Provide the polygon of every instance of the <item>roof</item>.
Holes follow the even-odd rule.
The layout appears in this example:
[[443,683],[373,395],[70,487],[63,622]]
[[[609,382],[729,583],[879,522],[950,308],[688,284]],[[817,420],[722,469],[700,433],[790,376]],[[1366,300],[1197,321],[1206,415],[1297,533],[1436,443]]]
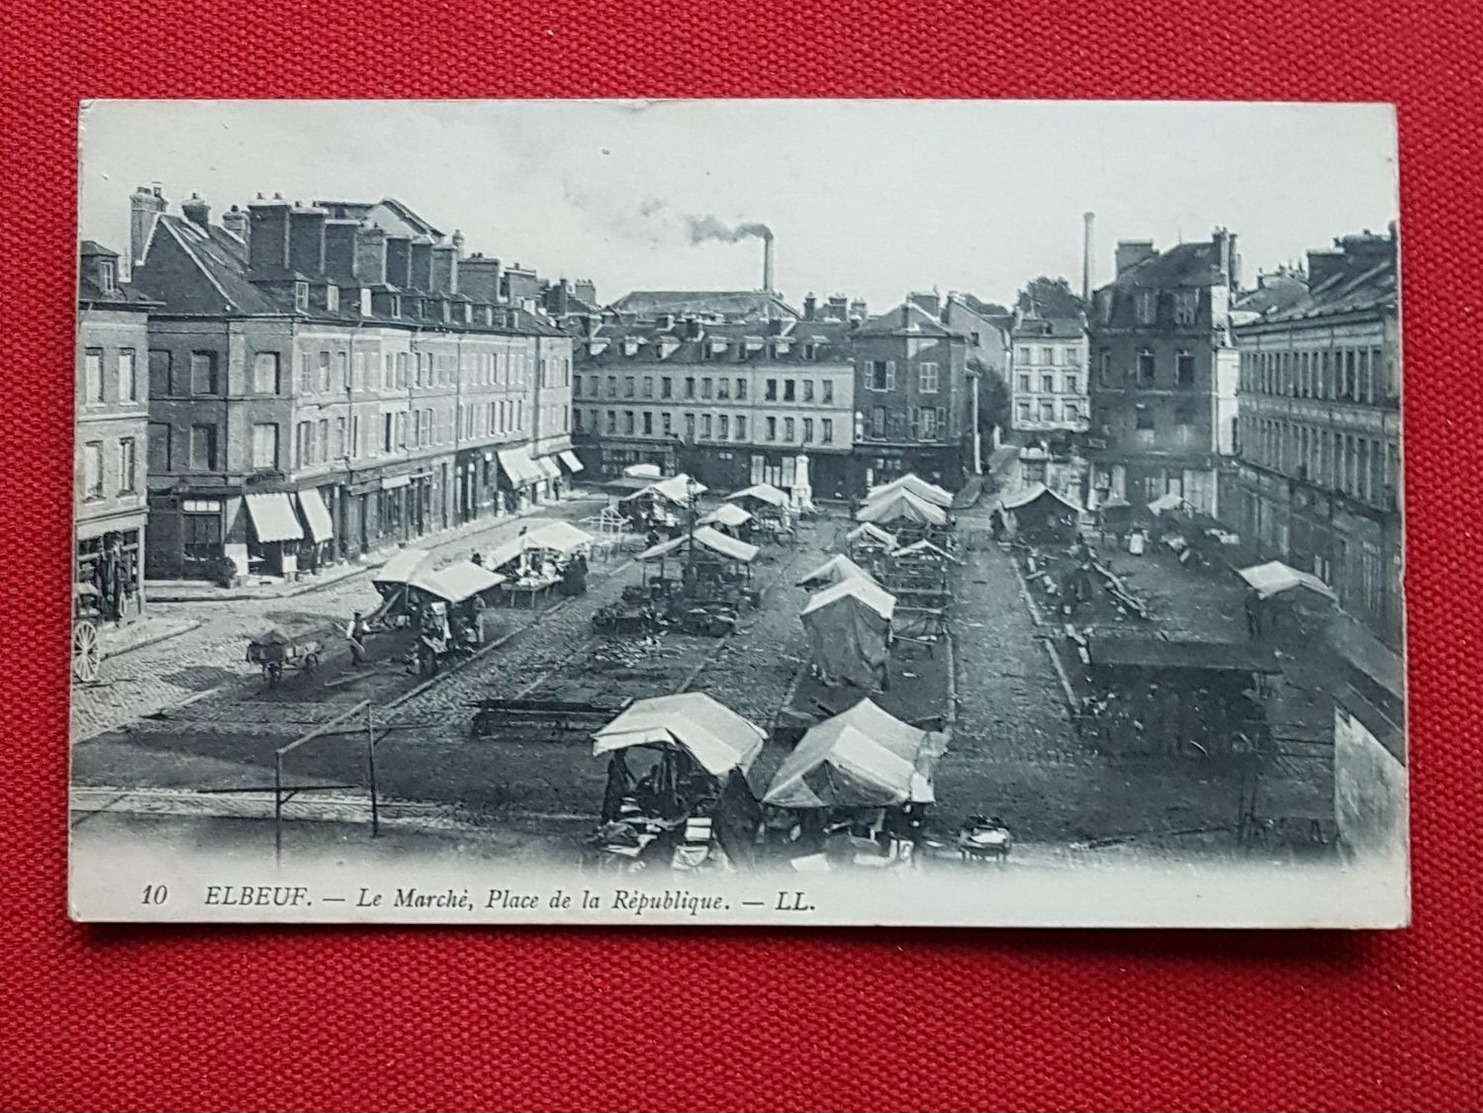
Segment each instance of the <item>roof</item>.
[[760,483],[748,487],[726,496],[726,501],[737,501],[748,499],[762,502],[775,507],[781,507],[786,505],[788,501],[788,495],[778,488],[766,483]]
[[918,336],[947,337],[960,335],[915,303],[907,302],[878,316],[869,318],[854,333],[858,336]]
[[336,201],[314,201],[312,206],[324,209],[335,217],[371,221],[393,235],[414,237],[425,236],[442,240],[443,234],[403,202],[387,197],[378,202]]
[[562,553],[574,552],[595,540],[593,535],[563,520],[555,520],[529,532],[526,536],[533,547],[539,547]]
[[1280,561],[1273,561],[1241,569],[1238,574],[1263,598],[1268,598],[1277,594],[1302,587],[1330,599],[1336,598],[1331,588],[1315,575],[1294,569]]
[[1286,306],[1273,307],[1260,318],[1261,322],[1298,322],[1312,318],[1380,310],[1394,310],[1398,304],[1398,273],[1396,256],[1373,261],[1367,259],[1351,262],[1336,274],[1307,290],[1305,296]]
[[1225,282],[1216,243],[1209,241],[1180,244],[1161,253],[1153,255],[1131,266],[1104,288],[1143,288],[1168,289],[1181,287],[1194,288],[1221,285]]
[[204,227],[178,215],[160,214],[154,225],[141,262],[133,269],[134,284],[159,301],[172,313],[215,315],[225,312],[255,315],[283,314],[284,308],[246,278],[249,263],[246,244],[216,225]]
[[1052,339],[1080,339],[1086,335],[1086,324],[1082,317],[1053,316],[1020,318],[1013,331],[1013,337],[1017,340]]
[[719,314],[732,321],[760,321],[776,317],[798,319],[801,315],[775,294],[760,290],[746,291],[641,291],[629,292],[607,307],[618,314],[654,317],[667,314],[679,317]]
[[[692,323],[679,318],[663,327],[655,320],[628,320],[608,318],[592,337],[576,331],[570,334],[584,365],[623,365],[642,359],[678,365],[701,364],[707,367],[737,364],[848,362],[851,358],[849,323],[817,320],[782,320],[775,333],[768,322],[758,320]],[[724,343],[724,350],[717,350],[718,342]]]
[[849,599],[855,600],[888,621],[893,617],[896,597],[870,580],[858,577],[848,577],[812,595],[800,613],[800,617],[806,616]]
[[940,486],[931,483],[912,473],[907,473],[888,483],[871,488],[866,497],[866,502],[874,502],[885,496],[904,489],[922,500],[943,508],[951,507],[954,500],[953,494]]
[[932,781],[936,763],[948,745],[944,735],[915,728],[882,710],[867,698],[850,709],[811,728],[783,762],[763,798],[763,802],[777,807],[806,808],[841,806],[889,806],[911,802],[928,803],[935,800]]
[[922,524],[945,525],[949,519],[942,508],[924,500],[904,489],[898,489],[862,506],[855,515],[857,521],[881,524],[904,520]]
[[429,560],[431,554],[424,550],[408,549],[397,552],[379,569],[372,573],[372,583],[404,584],[412,581],[421,565]]
[[1046,497],[1058,502],[1068,509],[1079,512],[1080,507],[1065,496],[1039,483],[1035,483],[1014,494],[1001,496],[1000,504],[1004,510],[1017,510],[1031,505]]
[[796,582],[796,586],[807,587],[814,585],[832,585],[853,577],[863,579],[873,583],[877,582],[873,576],[846,555],[838,554]]
[[736,527],[744,524],[754,518],[751,514],[740,507],[728,502],[702,516],[699,520],[699,524],[705,525],[716,523],[731,527]]
[[846,540],[851,543],[863,540],[870,543],[876,543],[884,547],[889,551],[897,546],[898,542],[895,535],[868,521],[852,529],[846,535]]
[[1256,672],[1274,674],[1280,671],[1273,651],[1248,643],[1232,643],[1166,640],[1158,638],[1127,635],[1097,635],[1089,643],[1089,657],[1091,665],[1106,667],[1127,667],[1174,670]]
[[927,539],[922,539],[892,552],[890,556],[893,560],[905,557],[914,557],[918,556],[942,559],[958,564],[963,564],[961,560]]
[[418,573],[412,581],[412,585],[452,604],[464,602],[505,582],[505,578],[469,561],[460,561],[431,573]]
[[1308,293],[1308,285],[1305,279],[1292,274],[1276,274],[1263,277],[1261,284],[1257,289],[1242,293],[1232,306],[1232,312],[1261,314],[1288,309],[1304,300]]
[[756,558],[760,550],[755,546],[728,536],[708,526],[701,526],[689,533],[654,546],[639,555],[638,559],[645,562],[665,557],[681,549],[690,542],[728,559],[749,563]]
[[746,772],[762,749],[766,736],[759,727],[705,694],[692,692],[639,700],[594,735],[594,753],[598,755],[635,746],[653,745],[681,747],[712,775],[720,776],[735,770]]

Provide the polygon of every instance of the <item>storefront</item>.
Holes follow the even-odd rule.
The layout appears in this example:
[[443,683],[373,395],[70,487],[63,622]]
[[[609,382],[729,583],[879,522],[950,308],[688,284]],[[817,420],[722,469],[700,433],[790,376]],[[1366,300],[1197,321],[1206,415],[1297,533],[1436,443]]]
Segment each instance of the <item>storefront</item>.
[[498,450],[497,455],[500,466],[501,485],[505,487],[506,510],[519,510],[531,505],[535,498],[537,488],[546,481],[546,476],[530,456],[527,447],[520,447]]
[[326,492],[334,500],[334,488],[326,488],[324,492],[316,488],[306,488],[298,493],[299,509],[305,536],[299,552],[299,569],[312,574],[334,559],[336,534],[332,517],[325,499]]
[[248,520],[246,551],[247,574],[293,576],[298,570],[299,547],[306,536],[290,495],[286,492],[251,493],[245,496],[246,515]]
[[124,622],[144,614],[144,524],[135,517],[126,524],[122,521],[79,522],[75,551],[74,583],[90,585],[96,592],[95,599],[99,617],[106,621]]

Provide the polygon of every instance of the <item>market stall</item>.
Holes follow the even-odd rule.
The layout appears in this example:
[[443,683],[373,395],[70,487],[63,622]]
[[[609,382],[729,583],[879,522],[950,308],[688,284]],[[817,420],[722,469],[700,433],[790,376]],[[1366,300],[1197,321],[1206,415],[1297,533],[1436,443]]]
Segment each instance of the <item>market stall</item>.
[[[441,608],[447,630],[440,652],[441,656],[465,656],[477,649],[484,641],[484,611],[494,600],[494,593],[506,581],[504,577],[470,561],[459,561],[434,571],[420,573],[410,585],[413,593],[420,597],[422,607]],[[424,673],[433,671],[422,661]]]
[[1034,544],[1055,543],[1068,543],[1077,537],[1080,507],[1066,496],[1039,483],[1035,483],[1014,494],[1002,496],[996,512],[1001,528],[1018,540]]
[[955,497],[952,493],[941,487],[925,480],[913,473],[909,473],[887,483],[871,488],[864,499],[866,503],[874,502],[885,496],[904,490],[925,501],[944,509],[953,507]]
[[645,565],[645,585],[653,601],[663,603],[670,618],[679,620],[687,631],[714,635],[728,632],[735,624],[737,611],[745,601],[754,605],[758,601],[751,589],[751,566],[760,552],[756,546],[733,538],[709,526],[699,526],[694,530],[649,548],[637,558]]
[[841,554],[833,557],[807,575],[796,582],[796,586],[813,589],[833,585],[852,577],[862,578],[872,583],[876,583],[876,578],[846,555]]
[[682,869],[729,865],[748,846],[760,812],[745,777],[762,750],[766,736],[759,727],[703,693],[684,693],[637,701],[593,736],[595,756],[608,756],[608,777],[600,815],[601,827],[589,844],[601,862],[642,862]]
[[848,548],[848,555],[857,561],[871,561],[894,550],[900,543],[894,534],[872,523],[864,523],[848,531],[845,535],[845,542]]
[[827,686],[849,685],[865,688],[877,688],[885,685],[892,635],[892,624],[896,603],[896,598],[872,582],[853,576],[812,595],[800,614],[808,639],[812,664],[816,673]]
[[896,489],[864,504],[855,512],[856,521],[884,527],[898,527],[897,532],[908,531],[919,534],[932,530],[945,530],[949,524],[949,516],[944,509],[904,489]]
[[1250,588],[1246,604],[1249,632],[1253,638],[1277,638],[1288,644],[1287,649],[1297,651],[1291,643],[1323,636],[1336,599],[1334,591],[1317,576],[1293,568],[1280,561],[1269,562],[1241,569],[1237,572]]
[[371,578],[372,586],[381,598],[381,603],[364,620],[369,627],[399,627],[407,625],[414,613],[416,600],[414,594],[408,591],[409,586],[422,572],[431,570],[431,554],[423,550],[409,549],[398,551],[381,567],[373,572]]
[[796,837],[788,838],[790,857],[823,851],[830,861],[872,866],[909,861],[923,825],[926,810],[934,801],[933,777],[938,760],[948,747],[947,734],[919,729],[892,716],[867,698],[848,710],[810,728],[780,766],[762,800],[764,807],[786,810],[799,820]]
[[754,516],[754,530],[769,534],[779,540],[784,539],[793,529],[793,518],[789,508],[789,498],[786,492],[768,483],[759,483],[726,495],[726,502],[739,504]]
[[710,526],[742,540],[746,540],[754,521],[754,515],[734,503],[726,502],[697,519],[697,525]]

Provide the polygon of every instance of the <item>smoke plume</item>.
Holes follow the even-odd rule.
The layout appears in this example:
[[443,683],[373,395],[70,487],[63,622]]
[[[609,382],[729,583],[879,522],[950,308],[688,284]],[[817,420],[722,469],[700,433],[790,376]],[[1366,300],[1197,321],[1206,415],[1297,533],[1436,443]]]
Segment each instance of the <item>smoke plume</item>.
[[695,245],[710,241],[734,243],[746,238],[773,239],[773,233],[767,225],[755,222],[744,222],[731,227],[712,215],[697,216],[691,215],[684,218],[690,244]]

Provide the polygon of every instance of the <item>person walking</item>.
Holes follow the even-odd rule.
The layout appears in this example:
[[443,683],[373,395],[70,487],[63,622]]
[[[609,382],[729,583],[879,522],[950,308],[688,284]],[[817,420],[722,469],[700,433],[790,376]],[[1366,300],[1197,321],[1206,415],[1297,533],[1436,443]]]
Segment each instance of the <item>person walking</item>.
[[365,643],[365,639],[369,632],[362,613],[358,611],[354,613],[353,620],[347,632],[347,637],[349,644],[353,666],[360,667],[366,663],[367,655]]
[[1249,638],[1254,641],[1260,639],[1262,632],[1261,599],[1253,589],[1247,592],[1244,603]]

